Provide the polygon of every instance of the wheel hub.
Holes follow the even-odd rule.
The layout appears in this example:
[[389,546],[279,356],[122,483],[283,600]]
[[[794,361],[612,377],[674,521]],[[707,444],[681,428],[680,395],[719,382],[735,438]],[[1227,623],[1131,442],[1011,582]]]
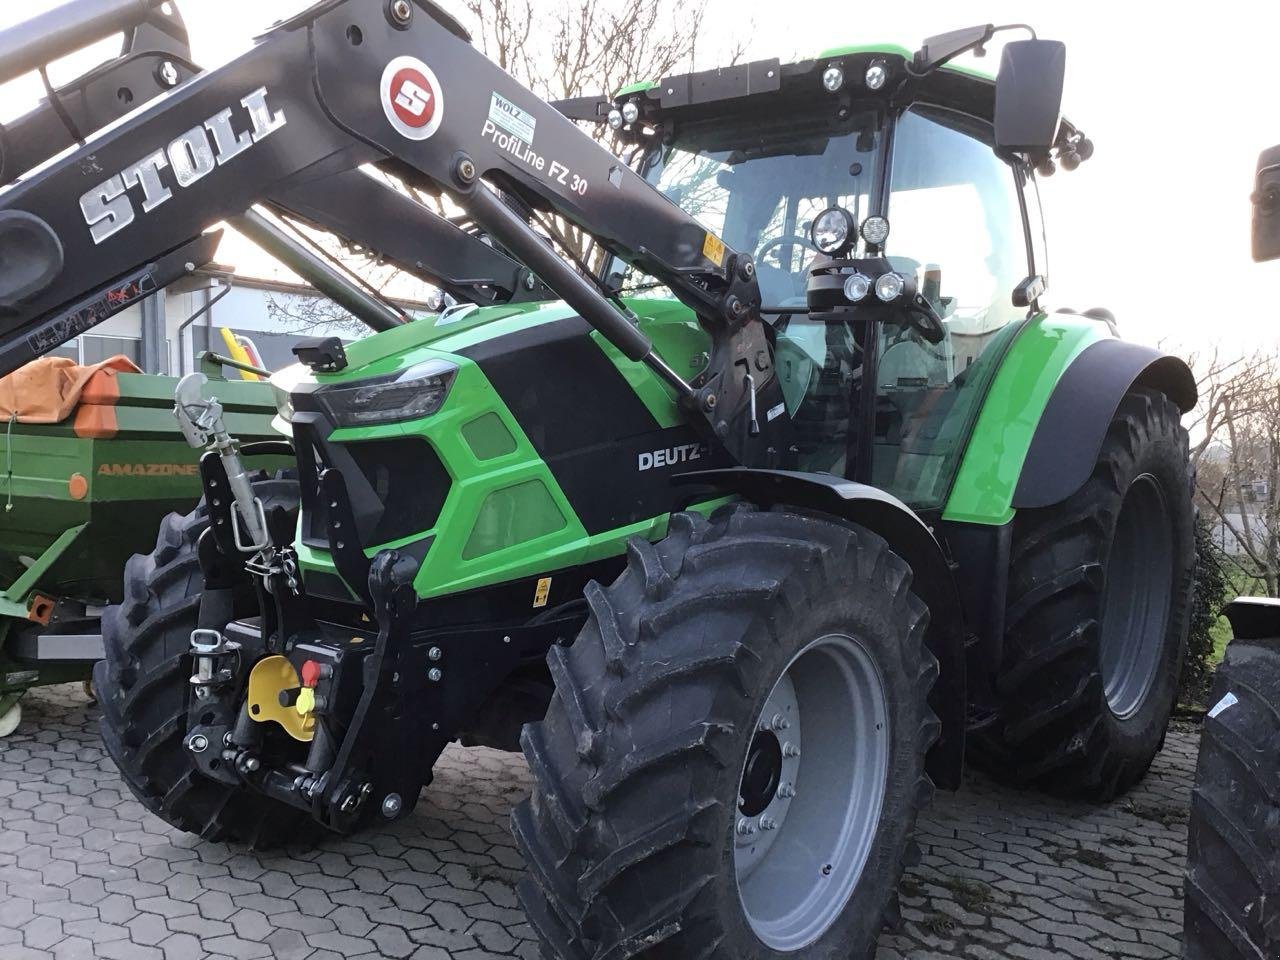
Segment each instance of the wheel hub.
[[887,700],[879,669],[863,643],[845,635],[829,635],[808,644],[787,666],[764,702],[742,768],[734,835],[734,865],[740,900],[753,933],[770,948],[785,952],[800,950],[819,939],[843,911],[859,881],[877,835],[887,782],[890,736]]

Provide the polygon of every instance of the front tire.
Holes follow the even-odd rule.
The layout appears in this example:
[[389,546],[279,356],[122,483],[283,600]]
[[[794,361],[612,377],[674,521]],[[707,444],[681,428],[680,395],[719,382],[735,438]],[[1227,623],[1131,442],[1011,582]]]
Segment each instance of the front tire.
[[530,871],[519,894],[548,958],[840,958],[869,956],[882,925],[896,914],[895,895],[918,809],[932,794],[923,759],[939,728],[926,702],[939,668],[923,644],[928,613],[911,589],[910,568],[874,533],[816,517],[737,506],[708,520],[694,514],[674,515],[664,542],[632,541],[626,570],[611,587],[588,586],[591,616],[572,648],[553,647],[547,659],[557,688],[545,721],[526,727],[522,744],[535,779],[534,795],[514,812],[512,825]]
[[1191,810],[1185,902],[1184,957],[1188,960],[1265,960],[1280,956],[1280,918],[1275,905],[1280,903],[1280,639],[1232,641],[1214,681],[1209,702],[1216,706],[1203,728]]
[[[201,775],[185,746],[191,685],[190,635],[197,623],[203,579],[196,550],[197,541],[210,522],[203,503],[187,516],[172,513],[162,521],[155,550],[149,555],[134,555],[125,566],[123,604],[107,608],[102,619],[105,659],[94,666],[93,685],[101,704],[100,730],[105,745],[127,786],[147,809],[175,827],[209,840],[245,842],[257,847],[281,844],[310,835],[316,829],[310,815],[245,787],[236,789]],[[268,511],[277,506],[296,512],[299,502],[298,483],[291,479],[278,478],[255,481],[254,490]],[[256,613],[254,598],[248,590],[236,615]]]
[[1014,518],[1004,660],[997,677],[1000,719],[974,738],[974,759],[996,775],[1064,796],[1106,801],[1128,790],[1144,776],[1161,744],[1177,691],[1185,647],[1194,560],[1193,512],[1186,436],[1177,407],[1161,393],[1137,387],[1125,396],[1109,427],[1091,478],[1061,505],[1022,511]]

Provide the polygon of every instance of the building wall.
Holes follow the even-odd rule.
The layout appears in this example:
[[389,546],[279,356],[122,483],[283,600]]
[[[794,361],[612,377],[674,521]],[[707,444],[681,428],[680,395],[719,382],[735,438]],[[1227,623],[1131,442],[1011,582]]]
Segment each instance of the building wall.
[[[268,367],[275,370],[292,362],[291,347],[303,337],[337,335],[348,341],[354,337],[349,327],[327,324],[308,324],[305,319],[316,305],[328,303],[324,298],[294,288],[243,280],[232,281],[230,291],[194,322],[185,322],[227,288],[226,276],[198,274],[156,295],[163,301],[164,344],[153,352],[143,349],[143,309],[136,303],[54,352],[89,364],[121,352],[152,373],[182,374],[194,371],[196,355],[207,349],[226,355],[227,349],[219,328],[228,328],[251,339]],[[143,360],[150,353],[159,359],[146,365]],[[423,311],[421,304],[405,304],[410,310]],[[272,308],[273,302],[283,308],[286,315]]]

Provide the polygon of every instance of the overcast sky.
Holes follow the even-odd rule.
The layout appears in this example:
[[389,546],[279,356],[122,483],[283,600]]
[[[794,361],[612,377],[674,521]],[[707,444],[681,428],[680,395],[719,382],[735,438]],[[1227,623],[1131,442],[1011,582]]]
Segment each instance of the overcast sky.
[[[1075,307],[1106,306],[1116,313],[1125,336],[1152,343],[1164,339],[1184,352],[1218,342],[1233,352],[1280,338],[1280,263],[1257,265],[1249,257],[1249,201],[1257,153],[1280,140],[1280,80],[1273,55],[1280,40],[1280,3],[1225,0],[1209,5],[1159,5],[1097,0],[1029,4],[1024,0],[901,0],[891,5],[837,4],[812,0],[711,0],[698,65],[709,68],[731,37],[746,37],[748,58],[798,58],[837,44],[888,41],[915,49],[926,35],[983,22],[1031,21],[1041,37],[1063,40],[1068,48],[1065,112],[1096,144],[1096,156],[1073,173],[1060,172],[1044,185],[1052,269],[1050,305]],[[250,46],[254,34],[308,4],[303,0],[178,0],[192,33],[195,58],[207,68],[224,62]],[[0,120],[21,114],[42,94],[33,76],[0,88]],[[0,28],[60,4],[57,0],[0,3]],[[253,259],[242,247],[224,245],[220,260]],[[977,64],[994,72],[999,53]],[[462,0],[441,0],[447,9],[459,13]]]

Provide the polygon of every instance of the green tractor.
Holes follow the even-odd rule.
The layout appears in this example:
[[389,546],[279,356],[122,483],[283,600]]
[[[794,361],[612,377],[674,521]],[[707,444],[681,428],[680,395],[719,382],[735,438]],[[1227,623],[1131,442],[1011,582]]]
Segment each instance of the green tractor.
[[[1236,598],[1224,611],[1235,634],[1215,675],[1209,699],[1211,705],[1202,732],[1190,817],[1184,924],[1184,957],[1188,960],[1266,960],[1280,955],[1280,917],[1273,908],[1280,898],[1280,598]],[[1280,260],[1280,145],[1264,150],[1259,159],[1253,202],[1253,257],[1258,262]]]
[[[916,815],[936,786],[957,788],[966,754],[1000,776],[1060,794],[1106,801],[1140,780],[1160,746],[1182,662],[1193,553],[1187,438],[1179,417],[1195,403],[1194,380],[1182,362],[1121,340],[1107,311],[1050,313],[1036,177],[1088,160],[1090,141],[1058,116],[1065,59],[1061,45],[1032,39],[1006,45],[998,82],[947,65],[993,37],[991,25],[931,39],[918,54],[880,45],[837,48],[799,62],[764,61],[635,86],[603,104],[561,104],[565,113],[611,125],[634,163],[629,170],[469,49],[459,28],[431,3],[331,0],[283,25],[252,52],[162,106],[210,117],[238,75],[309,78],[260,132],[281,142],[321,128],[305,97],[320,97],[332,121],[425,171],[437,155],[496,238],[567,300],[460,310],[343,345],[328,339],[299,347],[301,365],[275,376],[281,420],[297,454],[297,479],[245,486],[232,430],[193,380],[179,387],[179,418],[201,458],[207,508],[164,521],[156,551],[125,566],[124,601],[104,616],[105,661],[96,668],[105,744],[135,795],[166,822],[208,838],[273,843],[407,816],[450,741],[524,750],[536,785],[512,819],[529,870],[520,897],[548,957],[865,957],[894,907]],[[597,278],[574,274],[528,234],[520,212],[554,194],[556,211],[594,230],[615,257]],[[382,113],[345,93],[382,76]],[[143,226],[157,232],[184,214],[176,202]],[[128,132],[136,142],[154,129],[147,113]],[[674,227],[632,239],[663,217]]]

